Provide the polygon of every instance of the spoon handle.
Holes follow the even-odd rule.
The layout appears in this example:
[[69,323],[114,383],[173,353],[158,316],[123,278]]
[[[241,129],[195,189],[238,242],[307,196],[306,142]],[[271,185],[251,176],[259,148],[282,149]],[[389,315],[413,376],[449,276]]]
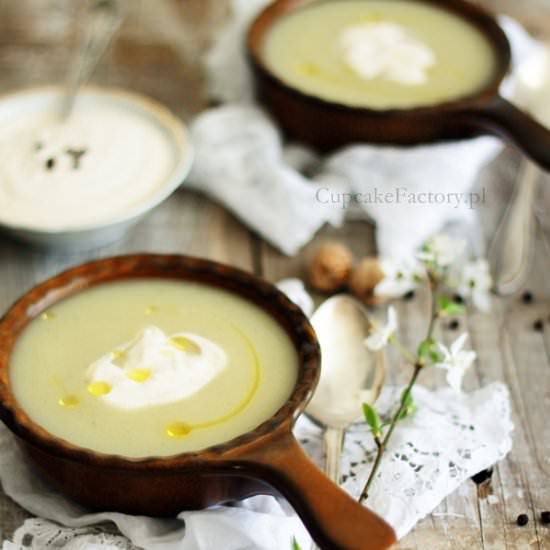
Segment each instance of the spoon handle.
[[538,166],[526,159],[522,165],[522,172],[516,186],[515,194],[494,237],[490,252],[490,260],[494,270],[496,291],[502,294],[510,294],[519,289],[527,277],[531,262],[533,243],[534,215],[532,210],[538,177],[540,173]]
[[324,439],[326,456],[325,469],[326,474],[334,483],[339,484],[340,480],[340,467],[341,457],[344,435],[344,430],[339,428],[334,428],[330,427],[325,430]]
[[258,477],[282,496],[286,498],[300,517],[319,547],[325,550],[387,550],[395,541],[395,534],[392,528],[366,507],[359,503],[334,483],[311,462],[290,431],[290,423],[282,423],[278,429],[278,433],[271,433],[264,441],[260,440],[251,443],[245,455],[241,454],[233,460],[220,457],[220,468],[238,475]]
[[122,17],[117,0],[88,0],[87,20],[82,31],[83,35],[76,53],[75,59],[71,65],[67,79],[65,95],[60,110],[61,121],[67,119],[72,111],[76,97],[80,88],[89,78],[121,23]]

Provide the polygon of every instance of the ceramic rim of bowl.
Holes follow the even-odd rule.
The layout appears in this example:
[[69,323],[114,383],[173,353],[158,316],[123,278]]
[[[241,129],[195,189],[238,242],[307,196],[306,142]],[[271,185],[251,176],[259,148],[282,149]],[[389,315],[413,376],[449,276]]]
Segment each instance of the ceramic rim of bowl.
[[[166,133],[167,138],[176,151],[175,157],[180,156],[175,160],[173,169],[158,190],[147,200],[142,202],[127,212],[119,215],[110,220],[93,224],[80,225],[51,229],[25,224],[15,224],[4,222],[0,219],[0,227],[13,231],[33,232],[49,236],[54,236],[69,233],[76,234],[111,228],[131,221],[149,212],[166,200],[185,180],[191,169],[194,157],[194,152],[187,126],[167,107],[158,101],[145,95],[121,88],[95,85],[85,85],[80,93],[108,101],[110,97],[121,103],[134,106],[140,111],[149,115],[156,125]],[[63,87],[58,85],[31,86],[30,87],[0,95],[0,103],[6,102],[27,96],[60,96],[63,92]]]
[[[299,307],[272,284],[240,269],[208,260],[178,255],[139,254],[102,259],[74,267],[39,284],[16,301],[0,320],[0,417],[13,433],[27,442],[55,455],[104,468],[128,470],[171,470],[241,456],[248,448],[255,448],[268,440],[272,434],[289,430],[310,399],[317,383],[320,371],[320,349],[313,328]],[[156,278],[197,282],[226,290],[254,303],[281,325],[293,343],[298,359],[298,377],[291,395],[275,414],[254,429],[228,441],[199,451],[162,457],[154,456],[134,458],[102,453],[78,446],[52,434],[31,419],[17,402],[10,386],[9,372],[10,358],[19,336],[30,322],[54,304],[85,289],[104,283],[141,278]]]
[[438,8],[451,13],[472,25],[484,36],[491,46],[495,55],[495,66],[493,76],[483,87],[465,96],[431,105],[408,108],[375,109],[358,106],[352,106],[322,98],[302,91],[286,82],[272,71],[264,60],[261,50],[263,42],[273,26],[280,19],[297,10],[305,8],[320,0],[275,0],[261,11],[252,21],[248,28],[246,39],[246,52],[250,65],[273,85],[299,98],[303,101],[315,104],[329,110],[367,115],[371,117],[379,117],[417,115],[429,114],[437,110],[444,111],[451,111],[464,108],[477,103],[481,100],[493,98],[498,94],[499,87],[510,68],[511,62],[511,48],[508,38],[492,14],[483,7],[471,4],[463,0],[410,0],[419,3],[433,5]]

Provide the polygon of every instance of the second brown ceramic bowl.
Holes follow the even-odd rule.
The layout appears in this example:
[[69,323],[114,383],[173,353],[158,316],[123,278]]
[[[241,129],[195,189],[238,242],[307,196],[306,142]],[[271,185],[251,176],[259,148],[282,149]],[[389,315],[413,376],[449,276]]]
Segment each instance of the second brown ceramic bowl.
[[293,11],[314,3],[320,0],[277,0],[260,13],[249,29],[247,47],[258,97],[289,137],[310,145],[321,151],[328,151],[353,143],[409,145],[466,138],[481,134],[494,134],[514,144],[543,168],[550,171],[550,131],[499,95],[499,87],[510,68],[511,50],[507,37],[493,16],[474,3],[463,0],[411,0],[432,4],[470,22],[484,34],[494,48],[496,60],[493,76],[484,88],[470,96],[433,106],[407,109],[375,110],[366,108],[350,107],[308,95],[288,85],[272,73],[263,58],[263,43],[273,25]]
[[[280,494],[289,500],[320,547],[327,550],[381,550],[390,546],[396,539],[393,530],[372,512],[360,505],[334,484],[307,458],[292,434],[293,424],[311,397],[319,377],[320,351],[313,329],[301,311],[272,285],[238,269],[207,261],[182,256],[136,255],[101,260],[76,267],[41,284],[22,297],[0,321],[0,417],[17,437],[19,443],[41,476],[66,495],[91,508],[157,516],[175,515],[183,510],[197,509],[258,494]],[[97,453],[53,436],[32,420],[18,404],[12,392],[9,372],[11,355],[19,337],[29,322],[56,303],[87,288],[108,282],[138,278],[157,278],[193,281],[225,289],[253,302],[273,317],[287,332],[295,346],[299,360],[298,380],[290,398],[275,415],[252,431],[232,440],[196,453],[186,453],[171,457],[134,459]]]

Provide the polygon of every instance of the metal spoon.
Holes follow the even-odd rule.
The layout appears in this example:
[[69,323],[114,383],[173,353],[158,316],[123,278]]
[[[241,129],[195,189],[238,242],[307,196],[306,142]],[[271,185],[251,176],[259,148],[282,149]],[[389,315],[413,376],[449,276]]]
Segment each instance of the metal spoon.
[[385,363],[383,352],[373,353],[365,346],[364,341],[370,330],[370,322],[367,312],[359,302],[347,295],[339,295],[326,300],[313,314],[311,321],[320,342],[322,356],[321,375],[319,384],[306,412],[315,422],[325,427],[324,441],[326,454],[325,474],[337,484],[340,480],[340,462],[345,430],[362,416],[362,403],[367,402],[373,404],[379,396],[384,379]]
[[[522,162],[514,195],[496,232],[489,253],[489,257],[495,280],[495,289],[501,294],[509,294],[518,290],[525,282],[529,273],[532,261],[535,228],[533,207],[538,181],[542,173],[537,166],[527,159]],[[550,92],[550,45],[540,47],[519,66],[515,98],[542,123],[550,128],[550,110],[548,106],[548,96]]]
[[70,67],[66,83],[66,87],[59,114],[61,121],[66,120],[72,112],[77,94],[82,85],[88,80],[120,25],[123,17],[117,0],[88,0],[87,15],[87,20],[84,25],[83,34],[73,62]]
[[539,168],[529,160],[524,160],[521,165],[520,172],[515,192],[493,239],[489,253],[489,258],[495,278],[495,288],[498,293],[504,295],[516,292],[525,282],[529,273],[533,256],[533,247],[535,228],[534,222],[533,203],[536,192],[538,178],[540,174]]

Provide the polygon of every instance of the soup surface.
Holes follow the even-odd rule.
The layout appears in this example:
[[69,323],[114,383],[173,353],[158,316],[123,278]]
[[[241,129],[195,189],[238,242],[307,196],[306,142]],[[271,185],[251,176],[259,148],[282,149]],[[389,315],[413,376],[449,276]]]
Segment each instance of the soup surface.
[[266,37],[263,48],[264,59],[270,70],[289,85],[311,95],[327,100],[351,106],[377,109],[404,108],[432,105],[466,96],[480,90],[493,76],[495,64],[495,53],[492,46],[482,33],[467,21],[449,12],[426,3],[407,0],[327,0],[314,3],[286,16],[276,23]]
[[164,456],[202,449],[228,440],[251,430],[272,416],[290,396],[297,378],[297,354],[289,337],[274,319],[253,304],[231,293],[208,286],[188,282],[147,280],[103,284],[82,292],[59,303],[30,323],[16,345],[10,366],[11,379],[16,399],[33,420],[55,435],[80,446],[106,453],[131,457]]

